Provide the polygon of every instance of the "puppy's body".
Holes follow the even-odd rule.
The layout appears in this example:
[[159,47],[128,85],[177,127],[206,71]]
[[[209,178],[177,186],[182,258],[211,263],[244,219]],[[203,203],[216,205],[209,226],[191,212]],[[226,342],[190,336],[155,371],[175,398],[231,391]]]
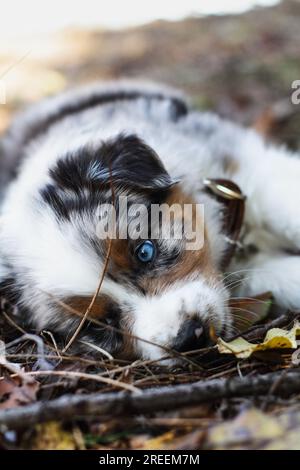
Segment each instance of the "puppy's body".
[[[202,222],[205,235],[204,247],[194,252],[185,251],[186,241],[157,239],[155,261],[142,267],[136,258],[137,241],[113,240],[110,262],[99,297],[90,316],[117,329],[109,329],[87,321],[78,338],[82,344],[91,343],[111,352],[156,359],[164,353],[157,345],[182,351],[190,344],[189,337],[181,347],[175,347],[183,336],[183,323],[199,332],[198,320],[207,326],[212,323],[217,333],[230,329],[231,321],[228,309],[229,292],[222,280],[221,263],[228,247],[223,227],[222,205],[204,191],[203,178],[223,178],[235,180],[247,197],[243,242],[245,246],[255,247],[255,253],[233,261],[228,271],[245,274],[236,295],[251,296],[270,289],[275,296],[277,303],[285,307],[300,308],[300,257],[290,254],[300,249],[300,220],[298,204],[300,193],[300,161],[285,149],[268,145],[253,130],[246,130],[223,120],[212,114],[193,111],[178,93],[163,87],[119,82],[68,93],[40,104],[18,118],[3,142],[3,162],[7,166],[3,178],[9,174],[7,167],[18,168],[17,174],[5,191],[1,211],[0,248],[1,252],[0,279],[6,291],[18,304],[24,318],[36,329],[50,329],[66,343],[78,324],[78,318],[64,309],[63,303],[84,314],[98,283],[108,247],[107,242],[97,238],[97,211],[100,205],[125,194],[132,203],[138,202],[148,205],[159,202],[184,204],[190,202],[204,204],[206,218]],[[130,339],[130,335],[147,340]]]

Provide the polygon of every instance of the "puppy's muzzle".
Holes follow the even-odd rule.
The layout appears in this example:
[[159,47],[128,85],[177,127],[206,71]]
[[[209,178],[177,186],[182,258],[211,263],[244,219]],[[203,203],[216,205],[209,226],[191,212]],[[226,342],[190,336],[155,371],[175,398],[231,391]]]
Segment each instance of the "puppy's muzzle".
[[209,346],[210,342],[209,333],[206,326],[198,319],[189,319],[184,322],[179,331],[177,335],[173,344],[172,349],[173,349],[179,352],[183,352],[195,350],[203,348]]

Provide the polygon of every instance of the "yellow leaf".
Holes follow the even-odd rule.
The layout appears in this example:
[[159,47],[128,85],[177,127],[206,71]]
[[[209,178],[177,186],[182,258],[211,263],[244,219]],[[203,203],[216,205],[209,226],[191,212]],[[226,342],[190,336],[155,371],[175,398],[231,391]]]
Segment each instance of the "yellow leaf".
[[259,344],[251,343],[241,337],[237,338],[230,342],[226,342],[220,338],[218,339],[217,344],[218,349],[221,354],[232,354],[241,359],[247,358],[255,352],[270,349],[297,349],[297,343],[296,338],[300,333],[300,323],[296,322],[291,330],[287,330],[279,328],[270,329],[267,333],[263,342]]
[[275,439],[282,439],[286,433],[286,429],[280,421],[273,416],[269,416],[254,408],[241,412],[238,416],[232,420],[212,426],[208,432],[208,438],[207,447],[211,449],[242,448],[248,445],[254,445],[259,442],[272,441]]
[[163,449],[174,440],[175,436],[174,432],[173,431],[169,431],[159,436],[145,441],[143,447],[143,449],[150,450],[154,450]]
[[75,450],[76,446],[73,435],[67,431],[63,430],[60,424],[56,422],[48,422],[50,423],[41,424],[36,426],[36,430],[37,434],[34,442],[32,447],[36,450]]

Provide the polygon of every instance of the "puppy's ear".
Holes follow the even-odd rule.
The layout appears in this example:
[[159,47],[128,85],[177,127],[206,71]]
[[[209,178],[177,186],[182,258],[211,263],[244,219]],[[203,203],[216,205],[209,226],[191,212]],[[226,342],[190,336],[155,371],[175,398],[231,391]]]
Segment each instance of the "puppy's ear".
[[148,190],[166,190],[173,186],[178,181],[172,180],[155,151],[147,145],[139,138],[135,135],[120,135],[112,141],[104,143],[101,149],[101,157],[105,165],[110,171],[114,182],[136,188]]

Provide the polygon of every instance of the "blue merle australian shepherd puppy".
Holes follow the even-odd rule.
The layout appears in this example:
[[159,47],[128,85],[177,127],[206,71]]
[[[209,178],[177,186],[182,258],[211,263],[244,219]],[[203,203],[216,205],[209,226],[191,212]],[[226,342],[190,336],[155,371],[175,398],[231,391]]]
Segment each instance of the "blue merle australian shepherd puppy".
[[[218,335],[226,336],[232,329],[232,320],[229,307],[230,285],[236,285],[234,296],[250,297],[265,291],[272,291],[277,303],[283,307],[300,308],[300,257],[295,254],[300,248],[300,162],[294,154],[265,142],[258,134],[223,120],[213,114],[194,111],[180,92],[162,86],[123,81],[86,87],[54,97],[34,106],[18,116],[1,143],[0,270],[1,292],[17,306],[21,321],[37,332],[48,329],[63,348],[78,329],[72,348],[91,353],[104,350],[116,357],[158,359],[169,350],[180,352],[204,347],[210,343],[210,327]],[[190,250],[190,241],[183,230],[181,236],[164,235],[161,225],[174,229],[182,216],[162,217],[149,223],[151,207],[162,204],[182,208],[186,205],[201,206],[203,210],[189,212],[195,235],[202,233],[202,243]],[[99,236],[99,225],[105,205],[112,205],[116,212],[116,224],[124,232],[114,237]],[[133,205],[146,206],[146,213],[141,220],[143,236],[130,236],[128,228],[134,217],[130,211]],[[77,329],[95,293],[95,298],[86,321]],[[232,256],[235,244],[244,246],[243,255]],[[120,196],[127,200],[126,215],[120,205]],[[232,283],[234,273],[239,273],[239,283]]]

